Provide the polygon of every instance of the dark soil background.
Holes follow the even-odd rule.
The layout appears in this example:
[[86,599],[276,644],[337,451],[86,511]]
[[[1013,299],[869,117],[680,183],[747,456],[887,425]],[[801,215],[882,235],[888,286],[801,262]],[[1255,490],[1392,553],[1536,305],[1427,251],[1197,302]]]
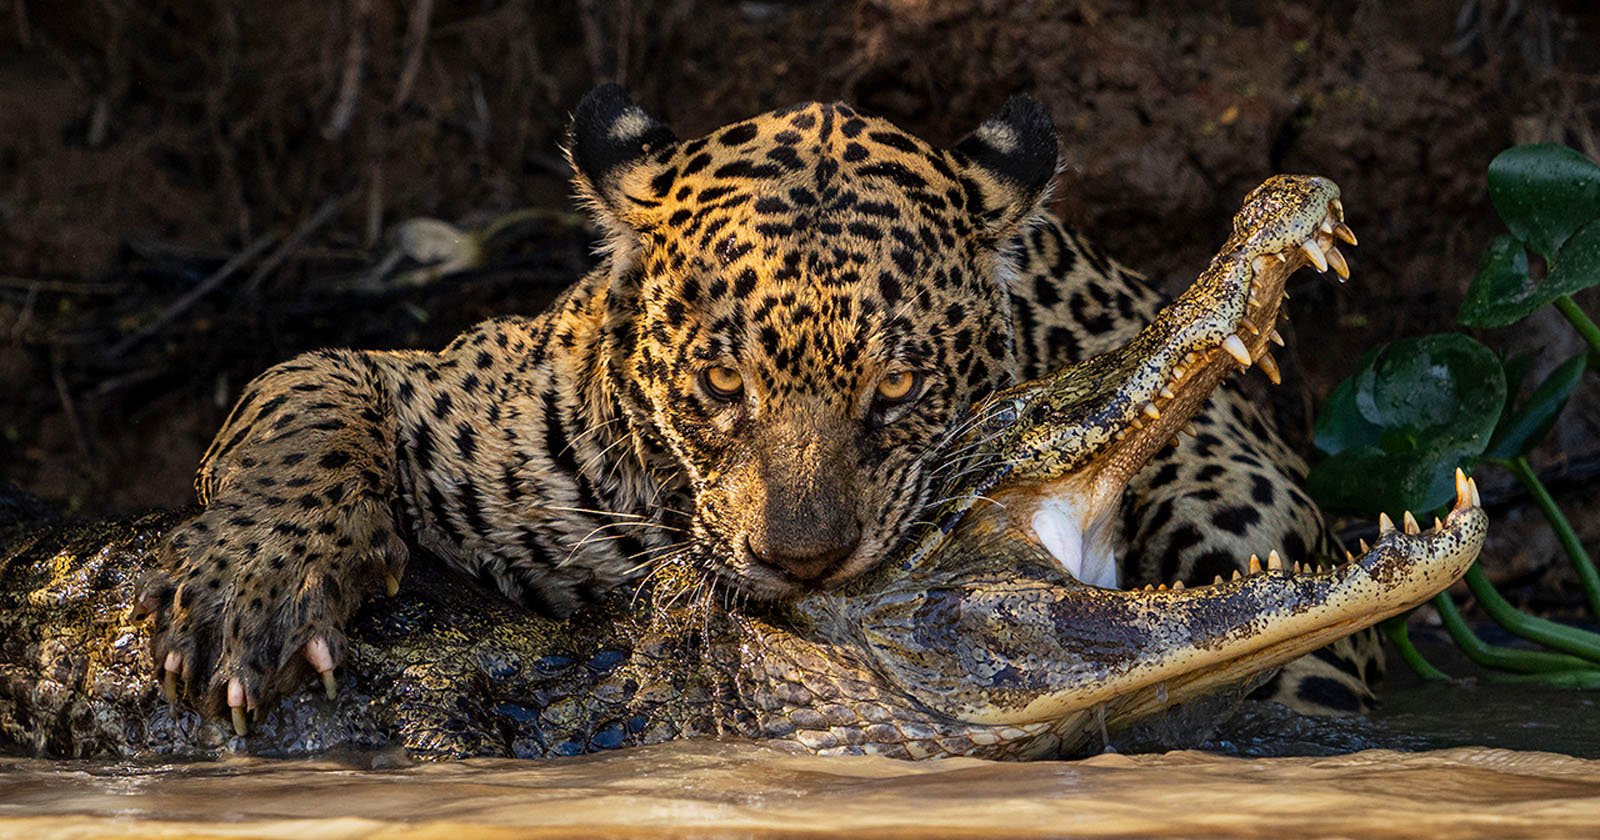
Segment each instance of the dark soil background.
[[[1585,1],[1503,0],[1140,3],[1117,0],[864,0],[835,2],[315,0],[0,0],[0,475],[74,513],[98,514],[188,503],[198,458],[244,382],[274,362],[322,345],[438,347],[470,323],[498,312],[534,312],[590,264],[593,233],[572,208],[559,146],[568,111],[595,82],[617,79],[683,137],[798,99],[846,99],[933,140],[954,141],[1015,92],[1032,91],[1056,114],[1066,161],[1055,208],[1118,257],[1177,290],[1205,264],[1243,193],[1273,171],[1314,172],[1336,179],[1361,245],[1349,255],[1356,277],[1344,287],[1305,272],[1293,282],[1285,387],[1261,392],[1302,445],[1319,401],[1374,343],[1449,328],[1484,246],[1502,228],[1485,194],[1483,170],[1497,151],[1519,142],[1562,141],[1600,159],[1600,9]],[[1484,471],[1496,526],[1490,564],[1526,603],[1553,609],[1574,589],[1556,543],[1512,482]],[[1592,376],[1537,461],[1591,546],[1600,541],[1600,512],[1591,483],[1600,465],[1600,389]],[[416,217],[477,229],[500,218],[480,267],[436,276],[394,258],[418,253]],[[1564,322],[1548,313],[1480,337],[1494,346],[1540,352],[1539,374],[1582,348]]]

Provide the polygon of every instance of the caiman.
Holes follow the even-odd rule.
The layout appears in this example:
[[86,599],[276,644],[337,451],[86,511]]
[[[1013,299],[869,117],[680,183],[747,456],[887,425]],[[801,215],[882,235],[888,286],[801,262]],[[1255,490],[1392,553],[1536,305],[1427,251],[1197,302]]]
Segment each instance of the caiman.
[[[1487,525],[1474,482],[1458,473],[1455,509],[1426,531],[1406,512],[1401,528],[1383,516],[1378,541],[1337,568],[1286,567],[1275,552],[1248,561],[1249,574],[1200,587],[1101,588],[1074,579],[1072,559],[1115,508],[1130,475],[1177,435],[1218,383],[1267,352],[1289,274],[1350,239],[1336,185],[1318,176],[1275,176],[1246,197],[1229,240],[1194,284],[1127,345],[999,393],[977,405],[944,456],[957,465],[920,531],[893,559],[841,588],[755,606],[720,596],[697,559],[683,556],[659,568],[644,585],[560,621],[534,616],[455,575],[420,564],[402,594],[362,610],[350,635],[343,684],[326,699],[301,693],[257,709],[250,735],[166,703],[150,662],[148,628],[129,604],[163,536],[183,515],[170,512],[114,524],[64,525],[12,505],[0,518],[0,750],[54,756],[206,756],[233,750],[275,754],[396,745],[419,757],[565,755],[690,737],[727,735],[786,740],[818,753],[871,753],[907,758],[953,755],[1008,758],[1071,755],[1179,703],[1254,684],[1291,659],[1422,602],[1460,577],[1481,549]],[[1040,546],[1033,535],[1049,533],[1060,545]]]

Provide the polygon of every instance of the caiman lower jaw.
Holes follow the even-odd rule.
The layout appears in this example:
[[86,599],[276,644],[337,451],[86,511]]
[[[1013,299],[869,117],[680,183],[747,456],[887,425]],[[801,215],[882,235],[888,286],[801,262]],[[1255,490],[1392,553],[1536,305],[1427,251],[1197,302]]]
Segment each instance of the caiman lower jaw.
[[[1457,504],[1444,520],[1424,531],[1408,511],[1400,528],[1382,515],[1379,540],[1343,565],[1324,571],[1253,562],[1251,574],[1201,587],[1165,586],[1123,592],[1085,587],[1069,589],[1047,610],[1058,632],[1057,660],[1038,673],[1020,673],[1015,662],[1000,663],[1007,655],[1008,641],[978,639],[971,644],[994,658],[983,667],[1007,678],[967,694],[965,707],[944,710],[965,722],[987,726],[1028,727],[1050,722],[1084,724],[1085,714],[1100,708],[1111,727],[1145,718],[1164,708],[1243,681],[1424,602],[1459,579],[1480,553],[1488,526],[1475,483],[1457,471]],[[1106,644],[1117,637],[1137,638],[1137,644]],[[1031,620],[1014,606],[1009,611],[1016,622]],[[1133,635],[1118,629],[1131,624],[1138,629]],[[1038,602],[1037,595],[1017,602]]]

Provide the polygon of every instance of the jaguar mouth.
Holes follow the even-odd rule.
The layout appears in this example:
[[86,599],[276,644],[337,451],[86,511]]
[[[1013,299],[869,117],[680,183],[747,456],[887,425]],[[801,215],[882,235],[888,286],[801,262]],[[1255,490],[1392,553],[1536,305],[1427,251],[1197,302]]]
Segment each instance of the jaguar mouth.
[[1002,393],[977,410],[993,417],[991,425],[1020,427],[1004,445],[1025,455],[992,474],[971,503],[980,517],[988,505],[1046,549],[1067,573],[1087,585],[1117,587],[1114,520],[1128,482],[1162,447],[1181,444],[1180,435],[1197,433],[1190,420],[1228,375],[1256,366],[1276,385],[1281,376],[1271,351],[1284,340],[1275,328],[1283,313],[1287,277],[1306,265],[1347,278],[1350,270],[1338,245],[1353,245],[1357,239],[1346,224],[1337,186],[1325,178],[1279,175],[1251,192],[1234,221],[1234,236],[1198,279],[1128,345]]

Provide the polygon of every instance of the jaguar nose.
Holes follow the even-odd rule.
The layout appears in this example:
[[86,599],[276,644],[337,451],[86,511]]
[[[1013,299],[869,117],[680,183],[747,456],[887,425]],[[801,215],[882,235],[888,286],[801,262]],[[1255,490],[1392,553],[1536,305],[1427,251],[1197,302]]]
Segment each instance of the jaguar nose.
[[861,541],[860,529],[852,529],[852,533],[840,535],[837,540],[813,540],[767,544],[765,540],[750,538],[747,543],[751,555],[760,564],[776,569],[801,582],[815,582],[825,578],[839,567],[856,551]]

